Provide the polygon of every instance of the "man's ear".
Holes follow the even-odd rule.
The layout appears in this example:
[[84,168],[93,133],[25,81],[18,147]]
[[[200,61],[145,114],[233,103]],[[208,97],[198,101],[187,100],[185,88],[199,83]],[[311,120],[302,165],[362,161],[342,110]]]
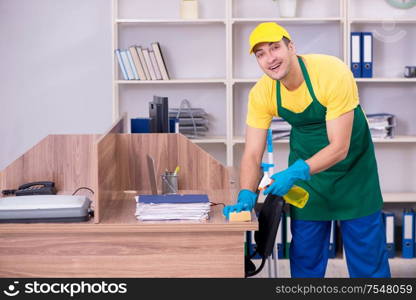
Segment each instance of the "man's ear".
[[296,49],[295,45],[293,41],[290,41],[288,44],[288,48],[290,52],[296,53]]

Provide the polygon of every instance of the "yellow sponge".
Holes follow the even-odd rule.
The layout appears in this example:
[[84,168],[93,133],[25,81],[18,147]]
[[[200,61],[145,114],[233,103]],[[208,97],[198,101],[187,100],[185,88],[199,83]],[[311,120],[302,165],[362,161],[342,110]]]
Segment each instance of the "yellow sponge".
[[231,212],[229,215],[229,221],[232,222],[240,222],[251,221],[251,212],[249,211],[242,211],[240,212]]

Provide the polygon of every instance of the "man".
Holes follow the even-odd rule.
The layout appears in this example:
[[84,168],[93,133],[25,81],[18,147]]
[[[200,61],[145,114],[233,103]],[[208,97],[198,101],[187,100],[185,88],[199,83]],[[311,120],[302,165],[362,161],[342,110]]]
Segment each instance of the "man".
[[265,74],[250,91],[247,116],[246,143],[241,163],[240,184],[241,188],[236,205],[226,206],[223,211],[227,218],[231,211],[252,210],[256,200],[256,192],[260,166],[265,147],[267,133],[272,117],[279,116],[291,124],[289,168],[272,175],[273,182],[263,193],[284,196],[296,184],[309,192],[310,198],[303,209],[291,206],[291,224],[292,238],[290,250],[291,277],[324,277],[327,264],[330,233],[332,220],[340,220],[343,240],[350,277],[390,277],[390,272],[386,248],[385,235],[381,212],[383,202],[379,182],[374,149],[366,118],[359,104],[357,87],[349,68],[335,56],[312,54],[297,56],[295,47],[288,32],[278,24],[270,22],[258,25],[250,34],[250,54],[254,54],[259,65]]

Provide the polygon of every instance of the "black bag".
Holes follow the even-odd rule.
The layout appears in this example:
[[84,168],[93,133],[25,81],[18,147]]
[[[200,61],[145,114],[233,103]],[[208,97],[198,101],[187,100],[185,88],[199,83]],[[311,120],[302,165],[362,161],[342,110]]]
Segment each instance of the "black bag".
[[[274,247],[276,236],[285,202],[282,197],[269,194],[266,198],[262,206],[258,216],[259,230],[254,233],[255,242],[257,246],[255,252],[251,255],[249,254],[245,256],[245,277],[250,277],[259,273],[263,268],[266,260],[272,253]],[[254,263],[250,260],[255,254],[259,254],[262,259],[261,266],[256,270]]]

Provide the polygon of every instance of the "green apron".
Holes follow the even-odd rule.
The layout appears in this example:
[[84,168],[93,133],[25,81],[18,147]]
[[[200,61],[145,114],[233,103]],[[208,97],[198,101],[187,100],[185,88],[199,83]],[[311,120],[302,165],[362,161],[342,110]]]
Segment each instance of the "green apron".
[[[298,180],[295,184],[303,188],[309,192],[310,197],[304,208],[300,209],[291,205],[291,215],[293,219],[304,220],[347,220],[367,216],[381,209],[383,204],[382,196],[380,188],[374,147],[366,118],[359,104],[354,110],[354,119],[349,150],[346,158],[325,171],[313,175],[309,181]],[[293,164],[297,159],[307,160],[329,144],[326,126],[326,108],[317,100],[306,68],[301,58],[298,58],[306,84],[313,101],[302,113],[295,113],[282,107],[280,81],[276,81],[277,101],[277,109],[278,115],[292,125],[290,137],[290,144],[289,165]]]

